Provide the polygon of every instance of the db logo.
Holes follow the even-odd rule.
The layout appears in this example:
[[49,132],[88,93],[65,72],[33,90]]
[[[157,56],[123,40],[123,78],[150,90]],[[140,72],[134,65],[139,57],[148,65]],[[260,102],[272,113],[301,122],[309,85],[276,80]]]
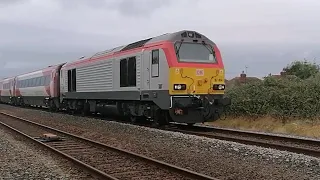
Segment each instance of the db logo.
[[202,69],[196,69],[196,76],[204,76],[204,70]]

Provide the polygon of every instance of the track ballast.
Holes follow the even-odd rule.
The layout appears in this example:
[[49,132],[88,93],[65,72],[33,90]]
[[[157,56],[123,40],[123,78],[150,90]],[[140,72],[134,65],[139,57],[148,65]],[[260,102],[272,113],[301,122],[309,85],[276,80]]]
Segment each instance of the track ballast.
[[[110,146],[59,130],[18,117],[5,113],[1,113],[2,117],[0,121],[1,125],[5,126],[10,129],[27,137],[45,146],[49,149],[70,160],[94,176],[100,179],[179,179],[217,179],[169,164],[121,149]],[[53,142],[47,139],[39,138],[40,135],[49,133],[52,134],[54,138],[61,137]]]

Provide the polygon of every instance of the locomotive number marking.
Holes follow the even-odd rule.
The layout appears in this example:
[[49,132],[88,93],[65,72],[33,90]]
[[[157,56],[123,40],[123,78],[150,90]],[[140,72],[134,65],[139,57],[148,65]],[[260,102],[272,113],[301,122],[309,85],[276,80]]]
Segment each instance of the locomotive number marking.
[[196,69],[196,76],[204,76],[204,70],[202,69]]

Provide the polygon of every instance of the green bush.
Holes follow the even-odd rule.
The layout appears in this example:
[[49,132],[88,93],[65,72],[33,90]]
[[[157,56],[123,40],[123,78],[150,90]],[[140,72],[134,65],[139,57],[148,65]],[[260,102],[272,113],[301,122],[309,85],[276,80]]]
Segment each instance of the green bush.
[[283,69],[284,72],[289,75],[294,75],[302,79],[306,79],[318,73],[319,71],[319,65],[318,65],[314,63],[309,62],[305,60],[306,61],[295,61],[288,65],[284,68]]
[[241,115],[250,116],[257,116],[268,115],[282,118],[291,117],[296,117],[311,118],[320,116],[320,74],[317,73],[304,80],[295,76],[291,76],[283,78],[266,77],[263,81],[261,81],[245,84],[231,88],[226,90],[226,95],[232,99],[232,103],[230,107],[227,108],[227,114],[237,116]]

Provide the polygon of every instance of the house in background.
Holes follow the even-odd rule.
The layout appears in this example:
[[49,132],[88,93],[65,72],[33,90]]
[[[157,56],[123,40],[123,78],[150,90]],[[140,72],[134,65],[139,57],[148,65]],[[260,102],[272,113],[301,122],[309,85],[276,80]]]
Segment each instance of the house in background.
[[[240,86],[244,84],[249,83],[256,82],[264,80],[257,77],[250,77],[245,74],[244,71],[240,74],[240,76],[234,78],[229,80],[225,79],[226,88],[228,89],[236,86]],[[294,75],[287,75],[285,72],[281,71],[280,74],[273,74],[275,75],[270,74],[266,77],[271,77],[279,79],[282,78],[296,78],[296,76]]]
[[231,88],[235,86],[241,86],[243,84],[254,82],[261,81],[263,80],[257,77],[248,77],[244,72],[244,70],[240,75],[240,76],[234,78],[229,80],[225,80],[226,87],[227,89]]

